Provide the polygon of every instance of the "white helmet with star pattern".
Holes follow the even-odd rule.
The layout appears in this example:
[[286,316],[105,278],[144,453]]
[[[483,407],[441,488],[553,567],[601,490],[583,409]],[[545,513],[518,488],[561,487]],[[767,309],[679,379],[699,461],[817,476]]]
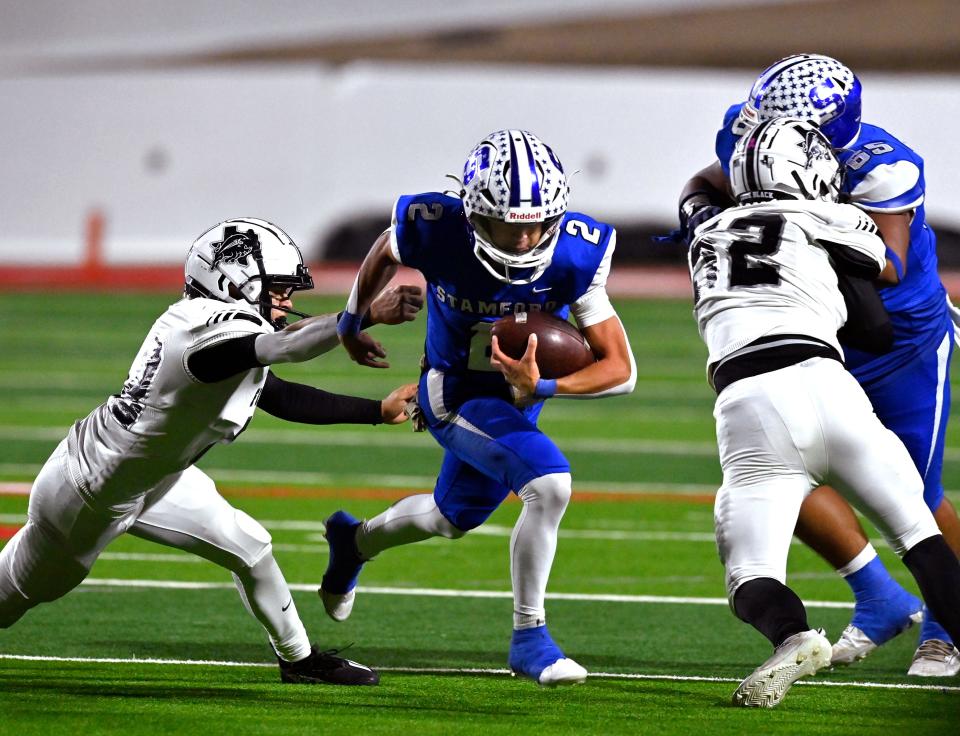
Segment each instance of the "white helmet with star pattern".
[[[474,251],[483,266],[497,279],[512,284],[527,284],[537,279],[549,265],[559,236],[559,225],[567,209],[569,189],[562,165],[550,147],[530,132],[510,129],[493,132],[476,145],[467,158],[463,172],[461,197],[467,217],[474,231],[475,244]],[[489,232],[488,223],[491,219],[510,224],[543,223],[542,235],[535,247],[524,253],[512,253],[497,247]]]
[[834,58],[816,54],[796,54],[779,60],[763,71],[753,85],[748,99],[741,111],[734,131],[740,134],[757,123],[780,117],[792,117],[814,121],[836,149],[849,146],[859,135],[861,120],[861,83],[849,68]]

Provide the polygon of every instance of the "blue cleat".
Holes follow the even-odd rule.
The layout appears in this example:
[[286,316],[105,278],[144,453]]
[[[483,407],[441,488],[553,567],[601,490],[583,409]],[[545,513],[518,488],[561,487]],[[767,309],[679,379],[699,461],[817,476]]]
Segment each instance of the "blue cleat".
[[853,618],[832,648],[832,665],[846,666],[863,659],[876,649],[923,619],[923,603],[916,597],[898,586],[896,591],[885,591],[887,597],[858,600],[855,606]]
[[353,607],[358,577],[364,563],[356,549],[355,536],[361,522],[345,511],[340,510],[331,515],[325,522],[326,531],[324,535],[327,540],[329,548],[329,561],[319,591],[327,614],[336,621],[344,621],[350,616]]
[[545,625],[532,628],[513,631],[508,662],[510,668],[513,674],[528,677],[543,686],[551,686],[582,683],[586,680],[587,670],[573,660],[566,657],[550,636]]

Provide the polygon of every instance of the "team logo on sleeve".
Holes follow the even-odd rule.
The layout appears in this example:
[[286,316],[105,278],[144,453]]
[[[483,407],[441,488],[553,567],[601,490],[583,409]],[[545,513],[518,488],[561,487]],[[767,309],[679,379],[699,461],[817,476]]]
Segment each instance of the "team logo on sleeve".
[[241,263],[249,265],[249,259],[254,249],[259,243],[258,235],[251,229],[241,233],[236,226],[228,226],[224,228],[222,241],[212,243],[213,255],[213,268],[222,263]]

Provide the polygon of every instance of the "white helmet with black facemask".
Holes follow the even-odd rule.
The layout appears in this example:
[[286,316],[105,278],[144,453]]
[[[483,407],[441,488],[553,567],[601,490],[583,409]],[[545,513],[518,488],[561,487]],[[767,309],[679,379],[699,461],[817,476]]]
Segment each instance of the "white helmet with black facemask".
[[831,202],[838,202],[843,180],[843,168],[830,142],[814,123],[796,118],[774,118],[751,128],[739,139],[730,160],[730,181],[734,197],[741,204],[774,200],[815,200]]
[[278,329],[285,327],[286,319],[272,320],[271,315],[273,308],[303,316],[301,312],[271,303],[271,292],[289,295],[294,291],[313,289],[313,281],[299,249],[289,236],[278,227],[264,220],[252,218],[238,218],[225,221],[204,232],[191,246],[185,264],[185,297],[206,297],[229,303],[244,302],[256,308],[263,317]]

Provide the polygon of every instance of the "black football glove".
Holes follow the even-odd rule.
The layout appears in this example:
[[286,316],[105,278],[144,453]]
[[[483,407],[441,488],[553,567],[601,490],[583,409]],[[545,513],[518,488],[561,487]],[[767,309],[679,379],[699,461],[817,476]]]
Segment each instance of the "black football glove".
[[680,233],[683,241],[689,246],[695,236],[696,228],[722,212],[723,208],[713,204],[707,192],[701,191],[696,191],[684,198],[679,207]]

